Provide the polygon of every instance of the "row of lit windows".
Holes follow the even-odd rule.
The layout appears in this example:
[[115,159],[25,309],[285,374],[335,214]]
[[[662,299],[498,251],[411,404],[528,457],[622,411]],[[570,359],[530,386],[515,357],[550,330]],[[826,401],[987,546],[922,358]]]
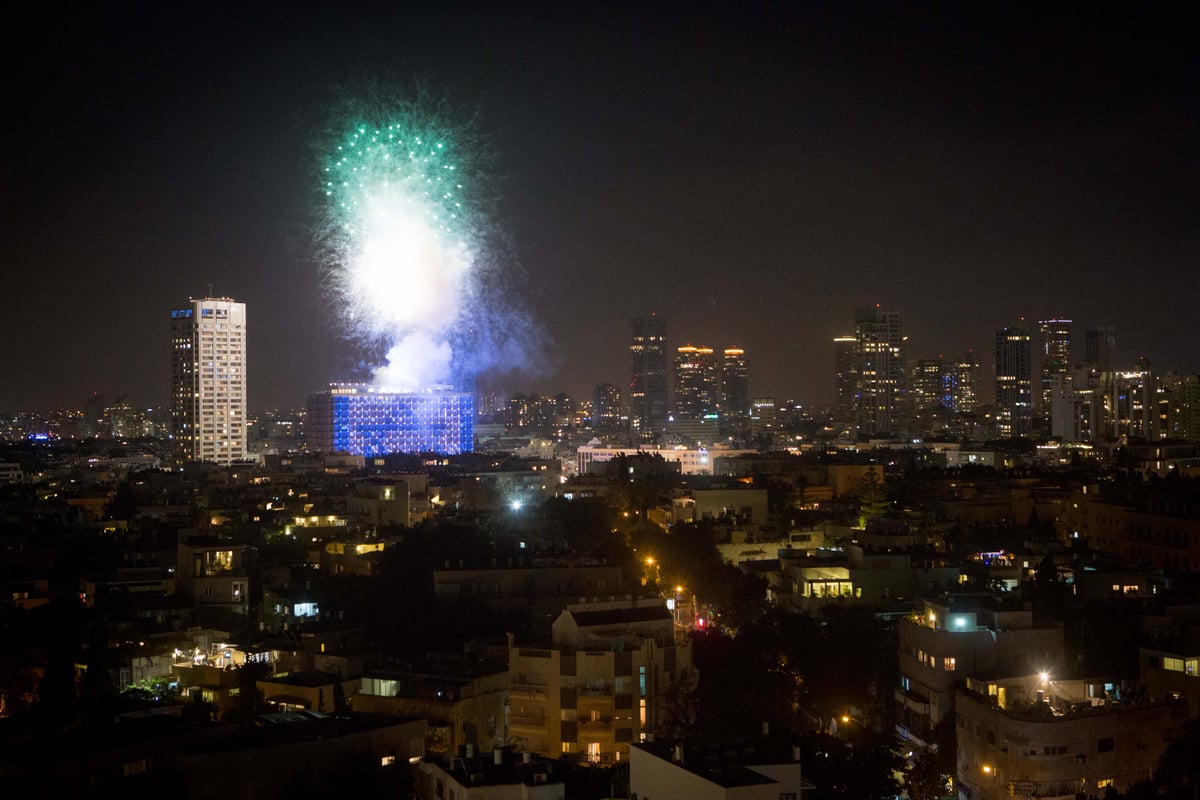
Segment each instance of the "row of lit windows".
[[918,649],[914,654],[918,662],[933,669],[941,669],[947,671],[956,671],[957,667],[956,658],[948,656],[940,657],[930,654]]
[[1157,664],[1158,657],[1151,657],[1151,667],[1161,666],[1163,670],[1180,672],[1190,675],[1195,675],[1200,674],[1200,658],[1181,658],[1165,656],[1161,658],[1161,665]]

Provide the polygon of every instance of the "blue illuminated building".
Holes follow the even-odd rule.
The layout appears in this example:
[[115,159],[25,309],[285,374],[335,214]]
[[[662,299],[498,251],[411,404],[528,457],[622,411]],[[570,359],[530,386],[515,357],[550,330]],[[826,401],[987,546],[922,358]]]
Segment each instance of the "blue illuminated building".
[[381,391],[363,385],[333,384],[328,391],[309,396],[308,421],[310,445],[329,453],[347,453],[369,457],[395,453],[425,453],[455,454],[473,451],[473,396],[469,393],[433,390],[408,393]]

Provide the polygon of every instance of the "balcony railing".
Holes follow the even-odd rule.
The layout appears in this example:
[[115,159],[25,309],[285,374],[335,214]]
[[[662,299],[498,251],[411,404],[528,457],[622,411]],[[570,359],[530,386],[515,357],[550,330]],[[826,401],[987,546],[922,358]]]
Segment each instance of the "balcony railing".
[[547,718],[542,715],[520,714],[510,714],[509,719],[509,723],[512,727],[535,728],[544,728],[546,724]]
[[598,720],[581,720],[579,723],[579,728],[581,732],[592,733],[612,732],[612,719],[600,719]]
[[509,684],[509,690],[510,696],[515,697],[538,699],[546,698],[547,686],[542,684],[522,683],[514,682]]

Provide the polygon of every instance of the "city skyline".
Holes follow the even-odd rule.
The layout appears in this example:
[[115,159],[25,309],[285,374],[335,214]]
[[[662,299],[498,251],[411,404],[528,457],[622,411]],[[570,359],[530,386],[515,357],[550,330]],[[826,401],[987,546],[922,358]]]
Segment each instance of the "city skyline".
[[1116,369],[1148,356],[1157,371],[1200,372],[1193,314],[1197,163],[1189,155],[1198,127],[1184,27],[1170,18],[1070,11],[909,10],[884,5],[866,12],[664,5],[653,9],[527,9],[520,13],[452,6],[409,12],[370,7],[357,15],[255,8],[232,22],[218,15],[179,25],[171,17],[94,10],[38,28],[33,54],[11,62],[19,124],[6,129],[3,240],[10,297],[0,323],[3,412],[81,406],[96,392],[144,407],[169,403],[170,379],[162,314],[184,296],[232,295],[255,309],[249,349],[249,408],[296,407],[331,380],[360,380],[374,365],[341,334],[310,242],[316,165],[311,149],[328,99],[369,79],[405,90],[419,80],[476,114],[504,178],[496,221],[513,246],[512,288],[548,333],[547,354],[532,370],[490,378],[508,392],[566,392],[582,400],[600,383],[628,383],[628,320],[653,308],[671,322],[671,347],[686,341],[735,342],[753,356],[753,393],[829,405],[834,399],[834,339],[855,309],[878,304],[903,315],[908,359],[988,351],[992,333],[1024,316],[1026,328],[1059,314],[1073,319],[1077,352],[1085,331],[1112,324],[1119,335]]

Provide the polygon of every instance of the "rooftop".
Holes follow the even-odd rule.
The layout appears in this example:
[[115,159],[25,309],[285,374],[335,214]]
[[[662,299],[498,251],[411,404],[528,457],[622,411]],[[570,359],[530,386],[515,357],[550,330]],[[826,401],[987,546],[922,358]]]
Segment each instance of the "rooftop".
[[717,743],[674,744],[657,742],[636,743],[631,746],[677,766],[724,788],[778,783],[776,779],[755,770],[754,766],[762,766],[797,763],[796,750],[781,740],[759,739],[752,742],[744,741]]
[[546,760],[531,757],[526,762],[523,754],[514,753],[510,748],[503,748],[480,756],[455,755],[447,759],[427,757],[424,764],[439,767],[463,786],[501,786],[522,784],[529,786],[563,782],[563,778],[555,776],[554,764]]
[[568,610],[580,628],[591,627],[598,627],[648,621],[669,621],[673,619],[671,612],[663,605],[645,606],[607,609],[594,611]]

